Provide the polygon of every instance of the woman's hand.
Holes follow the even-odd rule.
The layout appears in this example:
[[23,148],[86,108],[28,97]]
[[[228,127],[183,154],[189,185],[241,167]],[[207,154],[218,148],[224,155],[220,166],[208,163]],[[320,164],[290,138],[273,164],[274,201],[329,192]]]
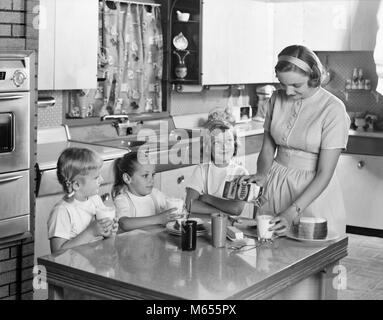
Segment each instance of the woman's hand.
[[233,180],[237,182],[235,183],[241,183],[239,184],[246,183],[254,183],[254,181],[257,185],[262,187],[266,182],[266,175],[259,173],[255,173],[257,174],[249,175],[244,175],[239,177]]
[[271,224],[275,223],[271,228],[270,226],[269,230],[273,230],[275,235],[280,236],[285,236],[290,230],[293,224],[294,225],[300,224],[299,223],[299,216],[296,211],[297,210],[293,207],[291,206],[279,215],[273,218],[270,222]]

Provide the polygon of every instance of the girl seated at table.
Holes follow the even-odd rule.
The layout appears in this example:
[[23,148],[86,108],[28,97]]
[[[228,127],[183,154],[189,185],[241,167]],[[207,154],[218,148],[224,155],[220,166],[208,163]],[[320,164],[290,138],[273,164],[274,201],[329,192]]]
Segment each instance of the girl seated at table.
[[83,244],[88,243],[101,237],[109,237],[117,231],[118,226],[116,221],[108,218],[97,220],[95,217],[96,211],[105,208],[105,207],[98,193],[100,185],[103,181],[100,172],[103,162],[98,155],[89,149],[83,148],[67,148],[61,154],[57,163],[57,177],[59,182],[63,187],[65,194],[64,198],[57,203],[51,212],[48,221],[48,235],[50,242],[51,252],[53,253],[60,249],[66,249]]
[[208,134],[202,149],[208,152],[209,162],[200,164],[196,167],[187,184],[186,191],[186,208],[191,213],[209,214],[221,211],[231,215],[240,215],[244,209],[245,203],[241,201],[224,199],[222,197],[225,181],[231,181],[236,177],[244,174],[247,170],[233,161],[233,157],[236,156],[238,147],[237,135],[231,122],[231,115],[225,111],[221,110],[215,110],[209,114],[208,120],[205,126]]
[[155,166],[144,161],[140,161],[139,153],[135,152],[129,152],[122,157],[115,160],[114,169],[115,180],[112,190],[112,195],[116,208],[116,213],[121,231],[127,231],[152,225],[161,224],[165,224],[174,217],[171,213],[175,213],[176,208],[167,208],[166,196],[159,190],[154,187]]

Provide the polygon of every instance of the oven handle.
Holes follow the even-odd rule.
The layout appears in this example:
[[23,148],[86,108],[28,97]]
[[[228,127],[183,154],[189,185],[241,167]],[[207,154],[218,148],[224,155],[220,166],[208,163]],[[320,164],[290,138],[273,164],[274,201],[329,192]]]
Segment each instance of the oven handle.
[[0,178],[0,183],[10,182],[11,181],[18,180],[24,176],[20,175],[19,176],[15,176],[7,178],[1,179]]
[[23,96],[22,95],[18,95],[0,94],[0,100],[13,100],[23,98]]

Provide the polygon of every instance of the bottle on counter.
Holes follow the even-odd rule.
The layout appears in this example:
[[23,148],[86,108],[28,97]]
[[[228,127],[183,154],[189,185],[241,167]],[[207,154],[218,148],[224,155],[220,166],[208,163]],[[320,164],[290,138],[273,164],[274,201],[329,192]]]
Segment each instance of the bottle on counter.
[[358,89],[364,89],[364,82],[363,69],[361,68],[359,68],[358,73]]
[[351,89],[358,89],[358,70],[359,69],[355,68],[353,70],[352,80]]

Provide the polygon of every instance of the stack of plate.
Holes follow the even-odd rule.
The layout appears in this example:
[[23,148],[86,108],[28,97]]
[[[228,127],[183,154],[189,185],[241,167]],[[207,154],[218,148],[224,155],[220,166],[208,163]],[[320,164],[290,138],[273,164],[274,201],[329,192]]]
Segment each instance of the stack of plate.
[[315,240],[320,239],[326,239],[328,231],[327,226],[327,220],[323,218],[315,217],[301,217],[299,225],[293,225],[292,232],[296,237],[304,239],[311,239]]
[[[170,221],[172,222],[168,222],[166,226],[167,231],[171,234],[179,236],[181,235],[181,230],[177,221]],[[197,219],[188,219],[197,221],[197,236],[200,236],[206,234],[207,232],[206,228],[203,226],[203,222],[201,219],[195,218]]]

